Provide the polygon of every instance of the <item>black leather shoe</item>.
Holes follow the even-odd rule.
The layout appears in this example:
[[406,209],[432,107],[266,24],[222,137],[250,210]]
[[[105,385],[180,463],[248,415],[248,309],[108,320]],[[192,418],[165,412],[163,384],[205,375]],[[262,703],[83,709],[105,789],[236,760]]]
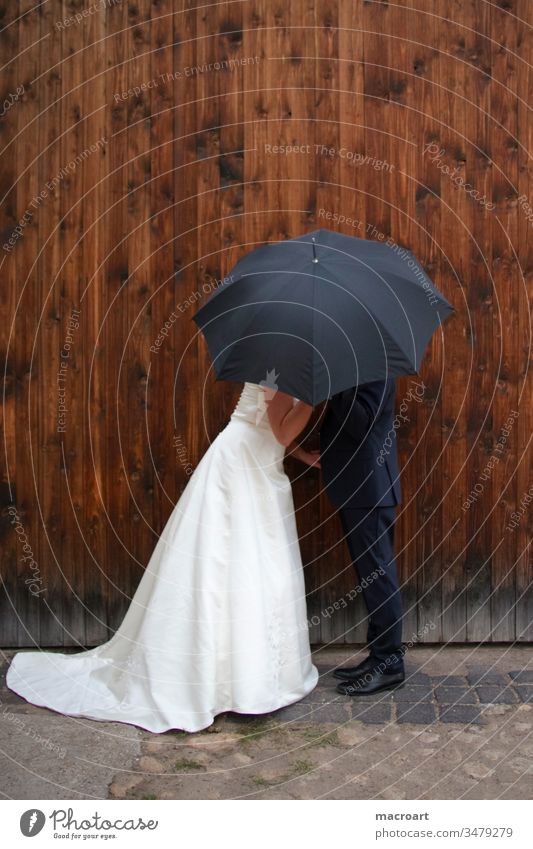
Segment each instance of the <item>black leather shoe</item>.
[[370,655],[361,663],[354,667],[337,668],[333,672],[334,677],[338,678],[345,681],[351,681],[358,678],[365,673],[377,665],[378,661]]
[[365,695],[374,693],[384,690],[395,689],[404,686],[405,676],[404,671],[394,673],[388,672],[384,672],[374,669],[362,674],[358,679],[351,681],[345,681],[338,684],[336,690],[341,694],[350,696]]

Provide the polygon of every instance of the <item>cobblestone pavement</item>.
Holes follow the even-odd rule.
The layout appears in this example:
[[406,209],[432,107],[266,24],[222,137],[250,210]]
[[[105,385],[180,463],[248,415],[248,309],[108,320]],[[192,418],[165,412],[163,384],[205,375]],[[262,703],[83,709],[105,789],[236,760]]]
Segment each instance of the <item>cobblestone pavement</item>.
[[533,670],[510,670],[506,672],[488,671],[484,668],[472,668],[462,675],[444,674],[431,676],[406,663],[406,682],[401,688],[372,695],[347,698],[332,691],[331,666],[319,663],[320,681],[314,692],[300,702],[270,715],[280,720],[297,720],[305,718],[314,722],[345,722],[349,719],[357,719],[364,723],[377,724],[392,722],[428,725],[438,721],[467,724],[487,722],[486,709],[494,705],[515,705],[533,702]]
[[[5,669],[14,651],[4,652],[0,711],[4,785],[0,788],[6,798],[117,798],[134,799],[225,798],[528,799],[533,798],[533,649],[526,645],[510,647],[440,647],[411,649],[406,658],[406,681],[403,687],[371,696],[346,697],[335,692],[336,679],[330,674],[336,666],[358,664],[366,653],[342,648],[316,650],[314,659],[321,675],[317,687],[306,699],[266,716],[220,715],[208,730],[192,735],[174,730],[157,736],[134,726],[67,717],[30,705],[5,688]],[[36,740],[35,732],[41,727],[70,756],[61,758]]]

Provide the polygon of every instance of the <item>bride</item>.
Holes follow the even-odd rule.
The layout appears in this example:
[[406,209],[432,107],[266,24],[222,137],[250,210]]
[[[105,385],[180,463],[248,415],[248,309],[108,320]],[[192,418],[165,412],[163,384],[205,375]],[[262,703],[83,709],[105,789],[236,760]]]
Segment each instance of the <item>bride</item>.
[[[30,702],[68,715],[133,724],[157,733],[172,729],[196,732],[211,725],[216,715],[228,711],[249,714],[267,713],[299,700],[315,688],[319,674],[310,657],[304,581],[290,482],[283,469],[283,456],[310,419],[312,407],[285,394],[256,384],[246,383],[228,424],[217,436],[197,466],[163,530],[120,627],[109,641],[91,650],[66,655],[52,651],[20,651],[14,657],[6,675],[7,686]],[[309,465],[319,465],[317,453],[295,448],[294,454]]]

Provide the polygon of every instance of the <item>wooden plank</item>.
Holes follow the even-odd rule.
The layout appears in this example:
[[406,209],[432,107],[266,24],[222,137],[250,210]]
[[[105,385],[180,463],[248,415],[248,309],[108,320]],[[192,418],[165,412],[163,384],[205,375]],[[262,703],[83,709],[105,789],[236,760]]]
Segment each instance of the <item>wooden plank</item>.
[[508,516],[509,531],[516,536],[516,584],[515,615],[516,627],[515,640],[530,643],[533,639],[533,555],[531,542],[533,538],[533,511],[527,501],[531,494],[531,469],[533,465],[533,371],[532,367],[533,241],[533,164],[532,160],[533,142],[533,111],[531,107],[531,93],[533,85],[533,7],[525,0],[521,0],[517,5],[517,16],[524,24],[518,24],[517,50],[523,62],[517,63],[518,100],[518,201],[519,205],[518,228],[518,243],[520,270],[517,281],[519,303],[518,322],[512,329],[516,336],[518,360],[518,407],[519,415],[516,426],[517,496],[517,517]]
[[[470,487],[466,448],[468,397],[465,390],[470,376],[472,351],[464,336],[464,326],[470,319],[461,312],[471,286],[470,268],[475,247],[471,235],[475,208],[465,191],[449,177],[455,171],[464,180],[470,178],[476,143],[470,122],[471,108],[464,98],[465,87],[478,84],[478,73],[473,65],[464,61],[463,57],[473,51],[472,34],[468,30],[468,15],[474,12],[471,6],[460,15],[451,5],[446,8],[451,20],[440,32],[441,64],[439,103],[439,131],[432,146],[427,148],[426,155],[434,170],[441,174],[442,205],[441,222],[443,253],[441,261],[442,277],[446,284],[444,291],[458,293],[455,301],[461,320],[451,318],[444,329],[446,345],[443,363],[446,373],[457,375],[457,379],[444,380],[442,396],[443,410],[443,484],[442,563],[443,579],[442,604],[442,637],[451,642],[460,642],[466,639],[468,593],[464,573],[464,561],[472,529],[468,515],[461,510]],[[453,58],[456,53],[462,58],[456,63]]]
[[80,335],[84,353],[83,373],[84,377],[84,398],[88,399],[81,423],[85,464],[83,529],[85,626],[85,645],[92,646],[101,644],[107,638],[106,603],[107,586],[105,576],[107,569],[105,495],[105,472],[108,459],[106,452],[105,432],[106,376],[106,357],[109,353],[104,346],[106,294],[104,267],[105,235],[105,210],[110,201],[105,180],[111,131],[108,120],[112,111],[106,100],[106,37],[108,33],[106,13],[88,16],[84,26],[85,41],[91,46],[82,53],[83,79],[88,81],[83,88],[84,119],[83,124],[83,148],[97,144],[100,148],[90,158],[83,173],[83,199],[84,235],[81,247],[83,268],[81,278],[83,286],[80,296],[82,318]]
[[442,199],[439,227],[435,234],[437,245],[437,267],[442,290],[458,311],[458,316],[449,318],[444,328],[444,347],[442,363],[444,368],[441,397],[442,409],[442,543],[440,550],[442,577],[442,595],[441,630],[432,632],[433,639],[459,643],[466,639],[467,597],[464,573],[468,529],[467,518],[461,509],[470,488],[466,452],[468,384],[472,353],[470,341],[465,328],[469,321],[466,305],[467,293],[471,280],[472,245],[469,236],[472,224],[473,207],[468,204],[466,194],[452,184],[449,174],[455,167],[464,171],[467,155],[471,163],[471,141],[467,121],[469,106],[464,102],[463,94],[469,75],[477,73],[461,61],[453,58],[456,53],[462,58],[464,51],[464,38],[468,36],[463,27],[467,13],[457,22],[456,9],[450,4],[443,8],[443,17],[449,17],[449,23],[439,23],[436,33],[438,54],[431,61],[437,68],[435,96],[437,107],[434,133],[424,139],[424,158],[428,171],[433,175],[435,190]]
[[[515,200],[518,183],[518,129],[517,20],[510,15],[510,9],[496,6],[491,9],[490,30],[492,39],[490,104],[491,130],[483,120],[483,133],[479,139],[481,147],[492,148],[492,193],[496,207],[490,216],[492,250],[491,267],[493,274],[493,331],[494,367],[493,434],[490,460],[493,485],[493,502],[484,516],[491,529],[491,591],[490,608],[485,614],[490,620],[491,639],[500,642],[513,641],[516,631],[515,619],[517,535],[505,529],[517,502],[517,427],[513,412],[518,410],[518,383],[519,353],[515,335],[509,330],[519,324],[518,207]],[[485,162],[478,159],[480,166],[476,175],[476,185],[489,172]],[[478,214],[475,220],[480,231],[485,216]]]
[[[492,299],[492,283],[487,261],[492,251],[492,235],[490,227],[484,225],[477,199],[460,187],[455,190],[468,200],[468,230],[462,232],[460,238],[466,257],[470,253],[470,276],[468,284],[467,302],[473,336],[471,365],[469,369],[470,382],[467,403],[467,492],[481,485],[482,491],[466,513],[467,543],[463,581],[466,587],[466,637],[468,641],[478,642],[490,639],[490,617],[492,534],[490,523],[484,521],[493,504],[494,486],[492,477],[482,480],[494,437],[493,400],[494,376],[497,365],[497,353],[494,349],[493,330],[494,309]],[[460,19],[465,29],[458,33],[452,46],[468,64],[468,74],[477,73],[477,49],[482,51],[484,67],[491,67],[483,39],[471,45],[471,20],[474,15],[477,24],[475,28],[482,34],[491,32],[487,6],[479,9],[474,2],[464,8],[464,15]],[[476,90],[477,101],[482,111],[480,115],[467,104],[467,136],[473,139],[473,146],[466,154],[466,177],[476,176],[476,166],[472,164],[487,148],[488,141],[482,113],[485,108],[490,111],[485,85],[486,78],[482,78]],[[462,148],[457,157],[457,165],[462,166]]]
[[[18,30],[19,36],[18,47],[20,60],[18,64],[19,78],[26,92],[17,105],[15,114],[18,133],[16,144],[17,164],[17,202],[16,217],[19,222],[27,214],[27,222],[9,257],[16,267],[17,316],[13,330],[15,341],[16,384],[15,407],[16,431],[14,473],[14,505],[34,562],[18,559],[16,574],[16,590],[13,597],[18,621],[18,645],[39,645],[41,619],[47,618],[45,607],[48,588],[49,563],[42,559],[45,550],[41,544],[42,536],[37,494],[35,490],[35,458],[37,446],[31,428],[35,426],[28,404],[30,389],[33,396],[34,406],[42,365],[32,361],[33,345],[41,307],[37,282],[37,272],[32,267],[39,251],[38,222],[42,211],[32,205],[40,191],[38,169],[32,164],[39,151],[35,120],[40,111],[37,77],[41,69],[42,58],[38,46],[32,47],[40,31],[40,17],[31,0],[20,0]],[[37,577],[35,593],[25,581]]]
[[[175,340],[175,380],[173,388],[173,440],[176,446],[175,478],[178,498],[189,481],[188,468],[195,468],[203,452],[200,448],[200,436],[203,431],[201,391],[205,371],[201,371],[197,353],[204,345],[191,318],[198,307],[205,270],[198,258],[197,238],[198,210],[198,171],[197,159],[204,155],[201,138],[197,133],[198,128],[196,96],[196,77],[181,79],[174,111],[173,155],[175,168],[173,181],[175,202],[173,213],[175,288],[176,305],[179,317],[179,327]],[[193,2],[187,2],[181,12],[174,14],[174,66],[176,71],[194,67],[198,64],[197,40],[198,12]],[[202,364],[207,363],[207,353],[204,349]]]
[[6,284],[0,288],[0,360],[3,370],[3,400],[0,411],[0,425],[4,447],[2,463],[1,494],[0,541],[2,556],[0,599],[0,645],[7,647],[16,646],[20,637],[15,607],[18,581],[17,573],[19,560],[32,557],[24,536],[24,529],[17,523],[15,478],[16,472],[16,394],[17,382],[16,339],[13,323],[19,292],[17,263],[8,240],[19,223],[16,182],[18,156],[14,139],[18,130],[17,111],[20,107],[20,99],[24,94],[24,84],[21,78],[22,66],[18,56],[19,44],[18,3],[6,3],[1,6],[3,29],[1,51],[5,98],[2,104],[0,122],[0,184],[2,237],[0,252],[0,271]]
[[[214,73],[211,85],[212,92],[216,92],[220,107],[219,152],[218,162],[219,174],[220,251],[218,269],[220,279],[230,272],[232,267],[242,254],[241,246],[245,236],[244,195],[244,122],[246,115],[243,109],[244,91],[248,78],[249,60],[254,58],[246,55],[244,37],[246,8],[242,3],[228,1],[217,6],[217,22],[216,26],[217,58],[222,68]],[[241,388],[223,380],[216,387],[211,406],[215,415],[209,420],[209,430],[213,438],[225,424],[237,400]],[[208,73],[206,83],[210,84]]]
[[149,350],[152,333],[151,298],[152,283],[151,234],[150,219],[151,213],[151,89],[147,84],[152,81],[151,70],[150,41],[151,37],[150,3],[128,6],[128,28],[127,32],[128,54],[132,61],[127,62],[128,88],[140,87],[141,91],[130,96],[127,101],[128,129],[127,134],[128,160],[124,176],[127,176],[127,242],[129,273],[126,286],[127,320],[125,347],[126,417],[118,422],[129,492],[129,513],[125,536],[133,564],[127,591],[133,595],[158,539],[153,524],[153,497],[154,477],[147,436],[153,396],[148,392],[148,375],[151,355]]
[[[32,443],[36,437],[35,463],[41,528],[39,544],[39,556],[46,568],[47,589],[44,600],[46,615],[41,616],[40,642],[45,645],[70,645],[71,636],[83,622],[83,616],[72,597],[72,584],[76,574],[75,557],[69,558],[68,544],[75,535],[62,532],[62,516],[72,528],[71,510],[81,510],[80,491],[76,484],[76,476],[70,477],[70,469],[84,459],[78,447],[67,436],[76,428],[77,400],[81,395],[76,370],[79,363],[74,345],[69,345],[67,325],[63,320],[63,298],[58,275],[62,242],[61,220],[68,191],[76,181],[71,172],[71,161],[80,149],[66,156],[56,128],[61,125],[62,81],[60,69],[63,52],[62,33],[54,26],[58,12],[48,5],[40,9],[40,73],[37,85],[40,114],[33,133],[35,160],[32,165],[38,176],[38,187],[41,197],[38,213],[38,245],[30,278],[39,293],[34,302],[39,305],[38,322],[33,331],[35,356],[39,375],[37,390],[30,403],[33,411]],[[76,576],[83,576],[80,559]],[[76,286],[74,273],[68,280]],[[64,418],[65,433],[60,431],[63,425],[62,406]]]
[[[84,230],[83,202],[83,170],[89,166],[91,154],[86,149],[83,130],[84,108],[83,65],[78,55],[85,45],[84,24],[57,29],[58,13],[47,8],[48,28],[59,43],[60,53],[55,56],[59,69],[60,87],[56,94],[58,102],[55,112],[51,113],[47,130],[49,137],[43,140],[42,147],[52,145],[44,161],[52,179],[59,174],[61,178],[53,194],[57,207],[57,213],[60,259],[55,280],[48,272],[41,275],[46,287],[45,296],[52,280],[51,296],[54,313],[48,323],[50,333],[57,326],[53,350],[48,358],[45,348],[42,355],[44,362],[52,361],[59,376],[52,382],[56,390],[52,393],[45,387],[55,406],[49,412],[56,436],[57,448],[52,454],[50,469],[43,463],[40,482],[60,514],[54,518],[57,527],[61,516],[68,532],[61,535],[61,544],[57,557],[56,575],[61,579],[63,596],[60,622],[64,630],[60,640],[50,637],[46,644],[85,645],[85,581],[91,579],[85,568],[84,513],[86,447],[84,443],[85,392],[84,379],[86,352],[83,346],[83,315],[81,297],[84,271],[82,242]],[[73,5],[65,2],[60,9],[60,22],[75,11]],[[50,485],[56,471],[61,474],[57,485]]]
[[[196,191],[198,217],[195,226],[197,256],[196,279],[207,288],[210,281],[222,279],[221,264],[224,252],[221,246],[222,221],[221,202],[221,127],[224,122],[223,111],[225,104],[218,95],[218,77],[221,72],[215,68],[222,58],[220,35],[220,17],[218,9],[211,15],[206,15],[203,9],[198,9],[196,21],[196,34],[197,40],[194,67],[201,69],[193,74],[196,121],[195,129],[197,146]],[[189,354],[198,356],[198,373],[200,382],[195,393],[200,406],[201,416],[197,433],[191,436],[191,442],[201,457],[217,434],[218,426],[216,408],[222,396],[221,385],[216,383],[209,356],[202,339],[198,338]]]
[[[403,639],[407,646],[436,639],[440,635],[441,585],[441,476],[440,375],[442,367],[441,338],[433,340],[417,376],[401,378],[397,380],[397,411],[401,413],[396,422],[403,504],[399,510],[397,556],[404,614]],[[435,19],[409,3],[403,8],[392,9],[388,32],[392,45],[393,66],[390,83],[391,110],[389,143],[391,224],[394,249],[408,248],[415,253],[423,270],[439,284],[437,230],[440,220],[439,177],[428,164],[423,152],[428,139],[436,133],[432,106],[437,96],[438,65],[434,62],[437,33]]]
[[[154,465],[153,521],[156,533],[161,532],[174,506],[176,499],[176,468],[179,462],[173,435],[172,399],[173,395],[176,341],[188,319],[176,307],[174,271],[174,205],[175,201],[174,172],[174,125],[176,109],[174,105],[182,100],[183,83],[179,80],[173,81],[173,3],[169,0],[152,3],[151,42],[151,79],[159,82],[151,91],[151,161],[150,206],[152,213],[150,226],[152,258],[152,320],[149,381],[147,390],[152,398],[149,433],[150,462]],[[170,322],[170,330],[162,345],[156,344],[160,333]]]
[[127,133],[127,98],[122,97],[129,87],[127,64],[129,57],[129,44],[124,34],[129,24],[127,3],[109,6],[105,13],[108,31],[107,49],[109,58],[106,80],[106,101],[111,111],[109,142],[106,152],[106,190],[108,194],[107,208],[103,222],[105,230],[104,258],[106,302],[105,307],[104,344],[107,354],[105,364],[105,435],[107,462],[105,480],[104,504],[107,516],[107,540],[104,573],[107,586],[106,595],[106,623],[109,637],[122,621],[129,604],[134,584],[127,544],[130,506],[127,477],[120,441],[120,428],[126,421],[124,364],[121,369],[123,348],[127,337],[127,282],[130,271],[126,238],[127,230],[127,179],[126,168],[129,156]]

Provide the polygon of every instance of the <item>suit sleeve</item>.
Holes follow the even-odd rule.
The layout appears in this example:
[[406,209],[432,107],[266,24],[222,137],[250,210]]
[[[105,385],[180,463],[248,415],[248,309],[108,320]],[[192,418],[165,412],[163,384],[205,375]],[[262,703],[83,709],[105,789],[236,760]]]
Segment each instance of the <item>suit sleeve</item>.
[[344,429],[358,442],[362,441],[371,427],[386,399],[389,388],[384,381],[376,381],[366,384],[362,384],[358,387],[346,390],[333,396],[331,406],[340,426]]

